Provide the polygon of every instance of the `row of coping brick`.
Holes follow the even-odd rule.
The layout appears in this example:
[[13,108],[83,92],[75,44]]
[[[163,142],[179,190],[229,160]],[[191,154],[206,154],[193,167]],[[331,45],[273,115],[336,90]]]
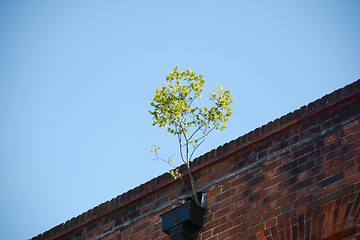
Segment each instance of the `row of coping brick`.
[[[203,155],[194,160],[193,165],[193,172],[195,172],[210,165],[226,156],[232,155],[238,152],[248,148],[260,142],[268,139],[275,135],[287,130],[295,125],[305,121],[310,118],[320,114],[329,109],[348,101],[360,97],[360,78],[359,80],[345,87],[328,94],[321,98],[304,106],[299,109],[273,121],[246,134]],[[184,168],[187,166],[180,166]]]

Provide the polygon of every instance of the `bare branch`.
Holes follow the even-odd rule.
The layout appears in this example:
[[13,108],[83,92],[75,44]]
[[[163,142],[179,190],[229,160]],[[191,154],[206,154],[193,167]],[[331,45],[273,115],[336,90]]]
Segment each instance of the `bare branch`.
[[192,159],[193,155],[199,146],[204,142],[205,138],[202,138],[201,142],[198,144],[196,146],[193,150],[190,156],[190,159]]
[[198,127],[190,137],[189,140],[190,141],[195,134],[203,127],[201,126],[199,127]]
[[155,156],[157,157],[151,160],[158,160],[168,163],[171,167],[175,168],[175,165],[172,164],[171,161],[172,160],[174,155],[168,158],[170,159],[166,160],[165,159],[158,156],[158,150],[153,151],[155,152]]
[[178,135],[179,147],[181,159],[185,164],[187,163],[184,157],[182,149],[183,148],[181,135],[179,133]]
[[206,128],[206,133],[202,136],[195,140],[199,140],[202,139],[206,137],[215,129],[219,122],[220,121],[217,121],[212,128],[211,128],[208,132]]

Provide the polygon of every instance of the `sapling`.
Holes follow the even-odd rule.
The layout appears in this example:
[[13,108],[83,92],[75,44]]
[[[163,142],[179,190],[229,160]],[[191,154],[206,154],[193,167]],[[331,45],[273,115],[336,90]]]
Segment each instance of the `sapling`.
[[[166,84],[162,84],[161,88],[156,88],[156,92],[151,105],[153,109],[149,112],[153,117],[153,126],[157,125],[166,129],[171,134],[175,135],[178,141],[180,158],[187,168],[187,173],[189,177],[194,201],[200,206],[200,203],[196,193],[196,187],[191,168],[191,162],[197,149],[204,141],[207,136],[214,130],[224,130],[226,127],[225,123],[228,121],[232,114],[230,105],[233,101],[229,90],[225,90],[218,85],[217,90],[210,92],[210,100],[213,105],[209,107],[199,105],[199,100],[201,100],[205,81],[202,74],[196,75],[192,70],[178,71],[176,66],[169,76],[166,76]],[[160,157],[158,153],[160,148],[155,145],[150,150],[155,153],[156,158],[170,164],[173,169],[169,171],[173,178],[183,180],[184,176],[175,165],[175,161],[173,157],[166,159]]]

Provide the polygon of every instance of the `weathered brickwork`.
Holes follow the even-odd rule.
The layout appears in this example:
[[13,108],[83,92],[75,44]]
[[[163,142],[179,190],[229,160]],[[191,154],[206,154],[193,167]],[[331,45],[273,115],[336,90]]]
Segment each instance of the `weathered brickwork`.
[[[330,94],[281,118],[259,128],[196,159],[193,164],[196,183],[199,190],[207,194],[207,211],[205,217],[205,223],[199,234],[200,240],[241,239],[261,240],[294,239],[360,239],[360,80],[354,83]],[[179,204],[187,194],[182,184],[172,179],[169,174],[164,174],[83,214],[36,237],[32,240],[55,239],[76,240],[83,239],[119,240],[124,239],[147,240],[169,240],[168,236],[161,231],[161,221],[160,214]],[[185,165],[179,169],[184,172]]]

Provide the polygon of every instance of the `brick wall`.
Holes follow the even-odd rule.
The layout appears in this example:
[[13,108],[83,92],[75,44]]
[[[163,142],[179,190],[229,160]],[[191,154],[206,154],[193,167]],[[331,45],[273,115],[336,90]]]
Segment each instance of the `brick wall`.
[[[360,80],[351,84],[253,131],[198,158],[193,162],[194,174],[197,186],[202,192],[207,194],[207,208],[204,227],[200,230],[199,239],[215,240],[222,239],[252,239],[256,240],[287,239],[360,239]],[[117,240],[122,239],[151,240],[170,239],[161,230],[160,214],[179,204],[188,194],[181,183],[172,179],[169,174],[164,174],[87,212],[36,237],[32,240],[55,239],[66,239],[70,240],[87,239]],[[185,165],[179,169],[184,172]]]

